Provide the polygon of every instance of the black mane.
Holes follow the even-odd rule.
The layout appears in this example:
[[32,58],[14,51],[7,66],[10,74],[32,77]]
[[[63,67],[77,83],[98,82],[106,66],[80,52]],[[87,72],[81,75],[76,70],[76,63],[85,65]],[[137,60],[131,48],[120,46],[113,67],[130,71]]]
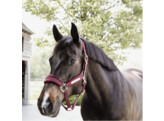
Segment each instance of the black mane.
[[103,49],[101,49],[92,43],[87,41],[88,40],[86,40],[82,38],[81,39],[85,44],[88,57],[92,60],[98,63],[103,67],[110,71],[114,71],[118,70],[118,69],[111,58],[107,57],[107,55],[101,50]]

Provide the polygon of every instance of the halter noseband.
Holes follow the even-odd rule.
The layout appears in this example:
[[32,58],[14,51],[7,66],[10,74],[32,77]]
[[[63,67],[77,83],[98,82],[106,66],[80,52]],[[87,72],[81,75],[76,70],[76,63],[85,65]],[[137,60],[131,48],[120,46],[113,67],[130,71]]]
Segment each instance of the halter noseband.
[[[65,106],[62,104],[63,107],[67,110],[73,110],[80,96],[85,89],[86,83],[87,85],[85,78],[86,68],[88,61],[88,56],[87,56],[84,42],[81,39],[81,42],[84,54],[84,58],[83,69],[81,73],[82,74],[77,75],[77,76],[70,80],[66,83],[64,83],[56,77],[52,75],[51,74],[47,76],[44,82],[44,83],[49,82],[51,82],[57,84],[59,87],[60,85],[60,89],[64,94],[64,96],[66,103],[67,106]],[[73,105],[70,104],[68,93],[68,87],[70,87],[79,82],[82,81],[83,81],[83,87],[81,91],[78,95],[78,96]]]

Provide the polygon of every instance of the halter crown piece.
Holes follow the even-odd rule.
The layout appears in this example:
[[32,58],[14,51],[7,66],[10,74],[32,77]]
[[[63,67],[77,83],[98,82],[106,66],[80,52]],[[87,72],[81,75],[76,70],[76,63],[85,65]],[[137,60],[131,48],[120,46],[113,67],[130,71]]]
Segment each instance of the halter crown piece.
[[[44,83],[49,82],[51,82],[57,84],[59,87],[60,85],[60,89],[64,94],[64,96],[66,103],[67,106],[64,106],[62,103],[62,105],[67,111],[69,110],[73,110],[80,96],[85,89],[87,83],[86,82],[85,78],[86,68],[88,61],[88,57],[86,53],[86,50],[84,42],[81,39],[82,49],[83,47],[84,58],[83,69],[81,73],[82,74],[77,75],[77,76],[70,80],[66,83],[64,83],[56,77],[55,76],[50,74],[50,75],[47,76],[44,82]],[[83,81],[83,87],[81,91],[78,95],[78,96],[73,105],[70,104],[68,93],[68,87],[70,87],[79,82],[82,81]]]

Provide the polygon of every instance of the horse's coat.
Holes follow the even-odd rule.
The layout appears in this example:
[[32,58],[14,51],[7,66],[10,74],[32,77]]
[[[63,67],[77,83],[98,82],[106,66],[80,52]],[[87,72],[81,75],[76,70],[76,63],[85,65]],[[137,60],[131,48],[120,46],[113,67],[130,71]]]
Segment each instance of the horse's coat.
[[[83,55],[81,46],[80,39],[85,43],[87,54],[89,58],[85,78],[87,82],[84,95],[83,96],[81,108],[81,113],[84,120],[142,120],[142,71],[135,69],[128,69],[122,72],[121,73],[112,60],[99,48],[95,45],[82,38],[79,38],[76,26],[72,23],[71,36],[73,37],[63,37],[58,31],[56,27],[53,27],[54,34],[57,44],[55,48],[52,56],[50,59],[51,70],[50,74],[54,75],[64,82],[66,82],[80,73],[82,69]],[[41,113],[41,114],[49,116],[57,116],[62,102],[64,100],[63,95],[60,90],[56,85],[50,83],[46,83],[40,96],[38,100],[38,107]],[[40,106],[43,100],[44,94],[49,88],[54,88],[50,91],[51,103],[52,107],[43,112]],[[72,87],[68,88],[69,97],[74,94],[78,94],[82,88],[82,83],[79,82]],[[53,98],[53,95],[57,95],[58,99],[57,97]],[[57,90],[59,91],[52,91]]]

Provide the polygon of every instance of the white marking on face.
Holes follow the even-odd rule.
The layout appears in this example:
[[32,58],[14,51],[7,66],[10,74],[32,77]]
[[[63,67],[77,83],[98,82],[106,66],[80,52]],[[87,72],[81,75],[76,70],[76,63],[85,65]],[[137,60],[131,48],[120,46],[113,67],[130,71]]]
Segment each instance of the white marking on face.
[[49,93],[47,92],[45,92],[42,103],[41,107],[43,108],[44,107],[48,105],[49,103],[48,104],[47,100],[49,96]]

